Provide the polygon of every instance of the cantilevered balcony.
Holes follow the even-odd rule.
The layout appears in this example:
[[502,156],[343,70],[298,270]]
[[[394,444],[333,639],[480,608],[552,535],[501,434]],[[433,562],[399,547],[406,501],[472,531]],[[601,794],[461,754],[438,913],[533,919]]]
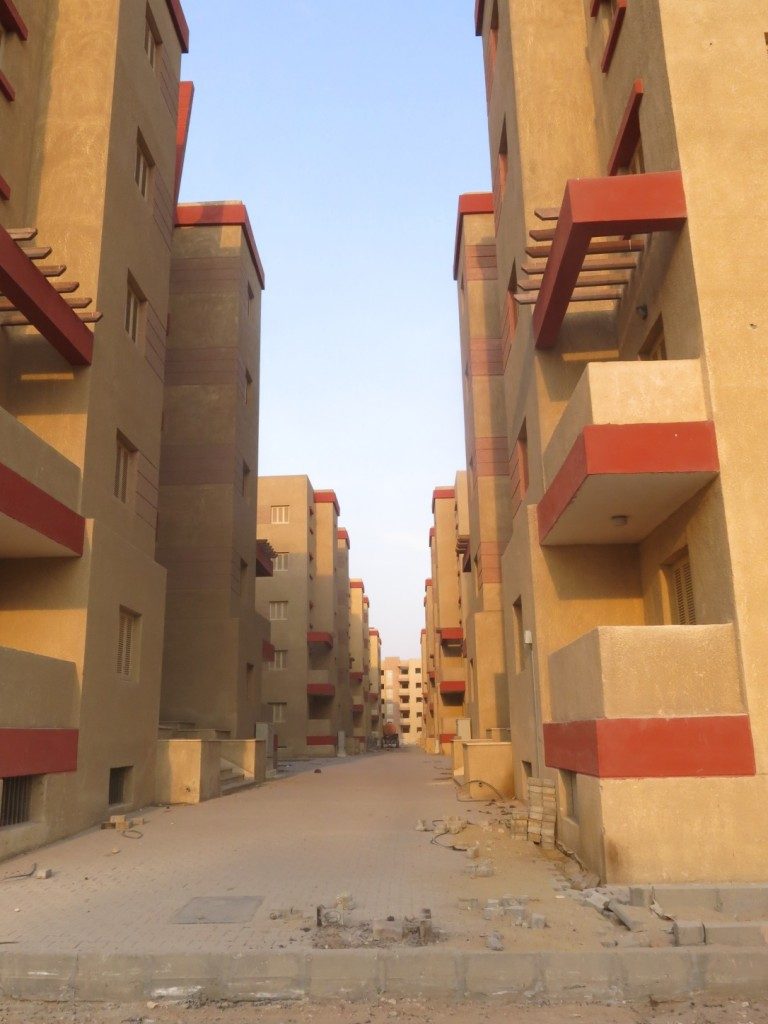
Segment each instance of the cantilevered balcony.
[[323,631],[309,631],[307,634],[307,643],[310,648],[325,649],[329,650],[333,648],[334,643],[332,633]]
[[548,766],[601,777],[669,777],[754,774],[755,764],[749,717],[743,702],[735,636],[732,624],[711,625],[599,627],[552,654],[549,660],[551,720],[544,725],[545,760]]
[[273,559],[276,553],[269,542],[264,539],[257,539],[256,546],[255,575],[260,578],[268,578],[273,576]]
[[80,469],[0,407],[0,558],[28,558],[82,556],[84,539],[84,519],[75,510],[80,500]]
[[335,696],[336,688],[334,683],[331,679],[329,671],[325,670],[309,670],[307,677],[307,693],[309,697],[328,698]]
[[309,719],[307,723],[306,745],[314,747],[336,747],[338,739],[336,734],[331,732],[331,721],[326,719]]
[[533,305],[533,332],[537,349],[549,349],[556,346],[560,330],[571,304],[575,302],[614,302],[621,299],[637,254],[645,248],[645,239],[636,237],[654,232],[681,230],[687,217],[681,172],[670,171],[567,181],[561,207],[540,209],[535,212],[541,221],[555,222],[555,227],[530,231],[535,244],[526,249],[533,262],[522,267],[530,277],[518,280],[519,290],[515,296],[519,304]]
[[546,492],[537,506],[540,542],[547,545],[637,543],[710,482],[718,474],[719,464],[713,423],[708,422],[699,362],[695,360],[588,363],[544,454]]
[[463,696],[466,689],[466,682],[462,679],[442,680],[439,686],[440,695],[444,696]]

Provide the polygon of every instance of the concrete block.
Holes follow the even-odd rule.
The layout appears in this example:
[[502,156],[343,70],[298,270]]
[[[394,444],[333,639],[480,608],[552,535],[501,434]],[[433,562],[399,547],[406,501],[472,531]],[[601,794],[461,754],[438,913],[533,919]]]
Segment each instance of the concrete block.
[[502,934],[495,931],[486,936],[486,947],[490,950],[497,952],[504,951],[504,942]]
[[608,904],[608,908],[629,931],[634,932],[640,931],[646,929],[651,922],[650,915],[650,911],[622,904],[612,898]]
[[721,945],[755,947],[766,945],[766,941],[768,937],[768,922],[704,922],[704,939],[707,945]]
[[378,977],[378,955],[375,950],[359,949],[343,950],[313,951],[308,958],[309,995],[313,998],[369,999],[376,996],[379,988]]
[[427,948],[395,951],[382,953],[379,961],[383,966],[384,989],[388,995],[409,997],[414,996],[440,996],[444,997],[457,992],[458,984],[457,955],[451,951],[443,951]]
[[629,886],[629,905],[637,907],[649,907],[653,901],[653,890],[651,886]]
[[734,884],[718,886],[717,895],[717,909],[723,913],[739,917],[768,920],[768,885],[757,884],[753,885],[740,885]]
[[216,981],[220,975],[226,958],[223,954],[192,954],[145,955],[144,959],[145,969],[145,991],[147,998],[157,1000],[165,999],[172,1000],[217,996]]
[[306,997],[308,987],[308,961],[306,955],[282,953],[278,954],[236,954],[223,957],[218,983],[220,997],[234,1001],[257,1001],[288,1000]]
[[523,999],[533,998],[540,989],[542,985],[539,975],[539,956],[535,954],[510,953],[506,952],[494,953],[479,952],[465,954],[465,995],[472,997],[519,997]]
[[712,948],[698,952],[699,967],[703,981],[703,988],[708,994],[745,999],[768,996],[768,949],[720,950]]
[[5,952],[0,956],[0,994],[7,998],[20,999],[32,999],[44,1002],[70,1001],[75,997],[76,957],[71,955],[41,954],[25,954]]
[[591,907],[603,915],[611,900],[605,895],[594,891],[584,895],[583,899],[584,905]]
[[623,988],[623,995],[626,1001],[652,999],[661,1001],[687,998],[690,993],[696,990],[695,954],[688,950],[672,950],[639,949],[623,951],[619,958]]
[[378,920],[373,923],[373,935],[374,939],[389,941],[402,941],[404,930],[402,921]]
[[653,885],[653,895],[655,900],[665,912],[675,915],[683,912],[687,908],[703,908],[717,910],[718,889],[710,885],[699,884],[677,885],[668,885]]
[[705,940],[704,927],[703,923],[699,921],[676,920],[673,924],[673,935],[674,941],[676,946],[692,946],[703,945]]
[[542,955],[543,965],[544,995],[549,999],[565,1002],[592,1002],[611,1001],[621,998],[622,984],[619,966],[619,956],[623,955],[614,950],[601,952],[550,952]]
[[525,922],[526,916],[526,911],[524,906],[520,904],[513,904],[504,906],[504,915],[510,919],[514,925],[521,925]]
[[77,957],[75,984],[75,997],[78,1001],[89,1002],[132,1002],[148,998],[150,989],[147,970],[147,957],[142,955],[90,954],[82,954]]

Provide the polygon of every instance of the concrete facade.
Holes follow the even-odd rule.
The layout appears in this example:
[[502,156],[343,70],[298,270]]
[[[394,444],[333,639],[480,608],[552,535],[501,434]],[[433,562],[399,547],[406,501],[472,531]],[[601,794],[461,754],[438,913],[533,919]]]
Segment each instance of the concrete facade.
[[[80,830],[107,816],[154,800],[166,573],[155,557],[164,367],[176,174],[176,137],[181,53],[188,43],[180,5],[152,0],[148,4],[60,2],[54,5],[20,0],[2,6],[3,54],[0,106],[0,293],[0,419],[2,491],[0,638],[0,775],[2,791],[0,851],[4,856]],[[83,61],[83,36],[88,35],[88,61]],[[147,175],[136,160],[142,151]]]
[[[740,0],[725,19],[714,0],[685,5],[666,0],[631,3],[569,0],[555,16],[540,3],[479,0],[475,16],[485,58],[493,193],[461,197],[454,268],[459,294],[470,476],[480,465],[479,437],[495,437],[505,423],[506,450],[489,444],[489,488],[500,487],[505,458],[510,486],[489,533],[472,513],[470,550],[480,550],[483,536],[499,538],[510,735],[515,754],[515,789],[522,797],[530,774],[554,777],[559,788],[559,838],[607,881],[764,880],[768,827],[754,810],[765,798],[768,735],[760,682],[768,644],[763,608],[768,591],[768,571],[759,557],[768,472],[760,432],[766,389],[751,360],[766,330],[765,297],[759,278],[761,214],[744,240],[732,225],[755,215],[752,197],[765,191],[768,118],[764,107],[766,3]],[[727,293],[722,267],[739,261],[739,285]],[[476,396],[483,393],[496,413],[480,428]]]

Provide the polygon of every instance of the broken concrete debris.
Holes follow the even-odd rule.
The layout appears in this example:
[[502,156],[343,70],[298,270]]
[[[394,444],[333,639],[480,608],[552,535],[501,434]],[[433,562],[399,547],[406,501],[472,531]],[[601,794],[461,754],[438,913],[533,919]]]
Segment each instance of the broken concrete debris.
[[491,950],[496,951],[503,951],[505,947],[502,935],[498,932],[494,931],[487,935],[486,940],[486,947]]

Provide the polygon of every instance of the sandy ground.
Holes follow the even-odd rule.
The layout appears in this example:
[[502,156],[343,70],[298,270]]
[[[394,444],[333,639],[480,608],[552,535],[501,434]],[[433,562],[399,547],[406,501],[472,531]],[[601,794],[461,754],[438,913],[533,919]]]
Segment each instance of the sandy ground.
[[581,1024],[697,1024],[768,1024],[768,1004],[733,1001],[718,1003],[712,1001],[651,1005],[588,1006],[574,1005],[523,1008],[501,1003],[446,1003],[433,1001],[382,999],[375,1003],[289,1003],[260,1006],[245,1004],[211,1004],[203,1007],[167,1006],[150,1004],[61,1006],[35,1003],[0,1003],[0,1024],[392,1024],[398,1022],[433,1024],[447,1020],[463,1024]]

